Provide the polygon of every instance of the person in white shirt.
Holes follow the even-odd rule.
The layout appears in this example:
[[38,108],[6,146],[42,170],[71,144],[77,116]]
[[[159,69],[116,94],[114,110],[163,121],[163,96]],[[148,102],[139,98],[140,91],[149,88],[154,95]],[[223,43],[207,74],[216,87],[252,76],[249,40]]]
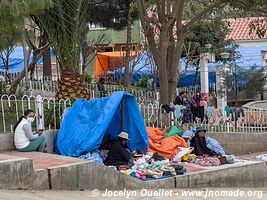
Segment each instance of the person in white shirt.
[[43,130],[37,130],[37,133],[33,132],[32,131],[32,122],[33,124],[35,118],[35,114],[33,110],[26,110],[24,114],[15,125],[14,128],[15,133],[14,138],[15,145],[17,150],[23,152],[29,152],[33,151],[44,152],[46,151],[46,142],[45,138],[42,134]]

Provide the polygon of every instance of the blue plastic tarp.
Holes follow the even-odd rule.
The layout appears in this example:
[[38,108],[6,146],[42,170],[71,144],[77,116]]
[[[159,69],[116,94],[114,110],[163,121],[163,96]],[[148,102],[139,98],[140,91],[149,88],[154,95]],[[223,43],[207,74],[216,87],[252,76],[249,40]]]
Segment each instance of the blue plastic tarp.
[[[129,65],[130,69],[134,65],[132,84],[134,84],[140,81],[142,77],[146,76],[151,77],[156,68],[155,62],[149,56],[148,52],[143,52],[140,57],[139,55],[131,61]],[[257,46],[244,46],[240,45],[240,46],[237,50],[242,57],[235,63],[242,67],[248,68],[254,65],[261,68],[261,50],[267,50],[267,45]],[[189,68],[186,74],[180,77],[178,87],[192,86],[194,85],[195,77],[195,68]],[[209,84],[216,84],[216,66],[222,63],[208,63],[209,79]],[[119,80],[123,81],[124,77],[124,68],[115,72],[115,77]],[[185,63],[183,57],[180,61],[182,70],[186,69],[185,68]],[[198,78],[198,84],[200,84],[200,72]],[[159,85],[159,78],[157,81],[157,85]]]
[[129,133],[129,142],[128,140],[129,149],[133,151],[140,148],[142,151],[146,152],[148,148],[148,136],[144,122],[135,97],[133,95],[123,92],[114,92],[111,96],[103,98],[88,101],[80,99],[76,100],[72,107],[65,116],[59,131],[56,143],[56,153],[67,156],[72,156],[77,157],[88,152],[91,152],[99,148],[105,135],[109,135],[112,140],[117,139],[117,135],[122,131],[122,100],[124,103],[124,131]]
[[[19,46],[17,47],[16,47],[12,53],[9,58],[9,72],[10,74],[17,73],[21,72],[24,68],[24,58],[23,47]],[[2,59],[0,59],[0,73],[4,74],[3,73],[5,72],[5,68]],[[55,56],[55,55],[52,50],[50,50],[50,54],[51,58]],[[38,64],[42,64],[43,62],[43,57],[36,63]],[[30,61],[32,61],[32,58],[33,56],[31,52]]]

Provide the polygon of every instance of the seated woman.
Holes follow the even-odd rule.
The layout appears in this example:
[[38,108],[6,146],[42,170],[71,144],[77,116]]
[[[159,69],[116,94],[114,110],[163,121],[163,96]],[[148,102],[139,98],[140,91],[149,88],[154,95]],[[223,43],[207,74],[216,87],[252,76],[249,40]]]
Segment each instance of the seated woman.
[[112,144],[106,160],[105,159],[105,164],[108,165],[116,166],[123,165],[130,167],[134,164],[132,155],[128,149],[127,150],[128,133],[122,132],[118,135],[118,141],[113,142],[113,144]]
[[30,125],[34,122],[35,114],[33,110],[26,110],[24,114],[15,125],[14,128],[15,132],[14,139],[15,145],[17,150],[23,152],[28,152],[35,151],[42,152],[46,151],[45,146],[46,148],[46,143],[45,138],[42,134],[42,130],[37,130],[37,134],[33,133],[32,130],[32,125]]
[[192,138],[190,146],[195,148],[194,149],[192,152],[192,154],[198,155],[202,155],[217,156],[216,152],[215,152],[208,148],[206,144],[206,140],[205,136],[206,130],[204,128],[200,127],[199,126],[196,130],[195,136]]

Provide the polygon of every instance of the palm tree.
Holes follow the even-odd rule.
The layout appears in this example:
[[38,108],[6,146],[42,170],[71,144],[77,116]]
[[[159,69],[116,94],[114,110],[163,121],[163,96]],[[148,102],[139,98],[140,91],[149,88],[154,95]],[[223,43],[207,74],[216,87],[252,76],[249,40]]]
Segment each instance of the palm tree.
[[[0,34],[2,30],[1,24],[7,24],[5,25],[12,24],[13,30],[17,29],[18,25],[10,20],[10,16],[15,17],[18,19],[23,19],[18,23],[23,31],[24,27],[24,18],[30,17],[45,34],[54,50],[62,72],[61,79],[56,96],[57,99],[66,98],[76,99],[77,98],[89,98],[88,92],[84,82],[79,72],[79,61],[81,46],[88,31],[87,22],[92,22],[101,23],[104,27],[122,28],[126,23],[125,10],[126,5],[124,0],[42,0],[0,0],[0,10],[1,14],[0,21]],[[1,23],[3,16],[9,16]],[[41,10],[45,11],[39,13],[37,13]],[[3,31],[8,29],[3,28]]]
[[86,12],[89,5],[89,1],[85,0],[54,0],[53,7],[38,15],[31,16],[32,18],[39,27],[44,30],[45,34],[46,34],[51,45],[54,50],[62,72],[61,79],[59,83],[58,90],[56,94],[56,99],[64,99],[68,98],[72,99],[83,98],[88,99],[89,97],[87,88],[84,81],[81,76],[79,72],[79,61],[81,46],[81,39],[87,28],[87,21]]
[[80,53],[82,48],[82,44],[84,44],[85,37],[89,30],[87,26],[88,22],[99,23],[106,27],[111,27],[119,29],[126,25],[127,21],[127,13],[125,8],[128,6],[124,0],[54,0],[53,7],[46,10],[46,12],[39,15],[32,16],[32,18],[39,27],[43,29],[57,57],[62,73],[61,78],[56,96],[57,99],[66,98],[76,99],[77,98],[83,98],[88,99],[89,97],[87,88],[84,81],[79,72],[79,67]]

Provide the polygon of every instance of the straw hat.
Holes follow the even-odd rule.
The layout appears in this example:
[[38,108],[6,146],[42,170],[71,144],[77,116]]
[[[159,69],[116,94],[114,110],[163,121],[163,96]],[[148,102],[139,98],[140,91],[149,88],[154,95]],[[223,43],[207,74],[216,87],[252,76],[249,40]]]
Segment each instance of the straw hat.
[[128,133],[124,132],[122,132],[117,136],[124,139],[129,140],[128,135]]

